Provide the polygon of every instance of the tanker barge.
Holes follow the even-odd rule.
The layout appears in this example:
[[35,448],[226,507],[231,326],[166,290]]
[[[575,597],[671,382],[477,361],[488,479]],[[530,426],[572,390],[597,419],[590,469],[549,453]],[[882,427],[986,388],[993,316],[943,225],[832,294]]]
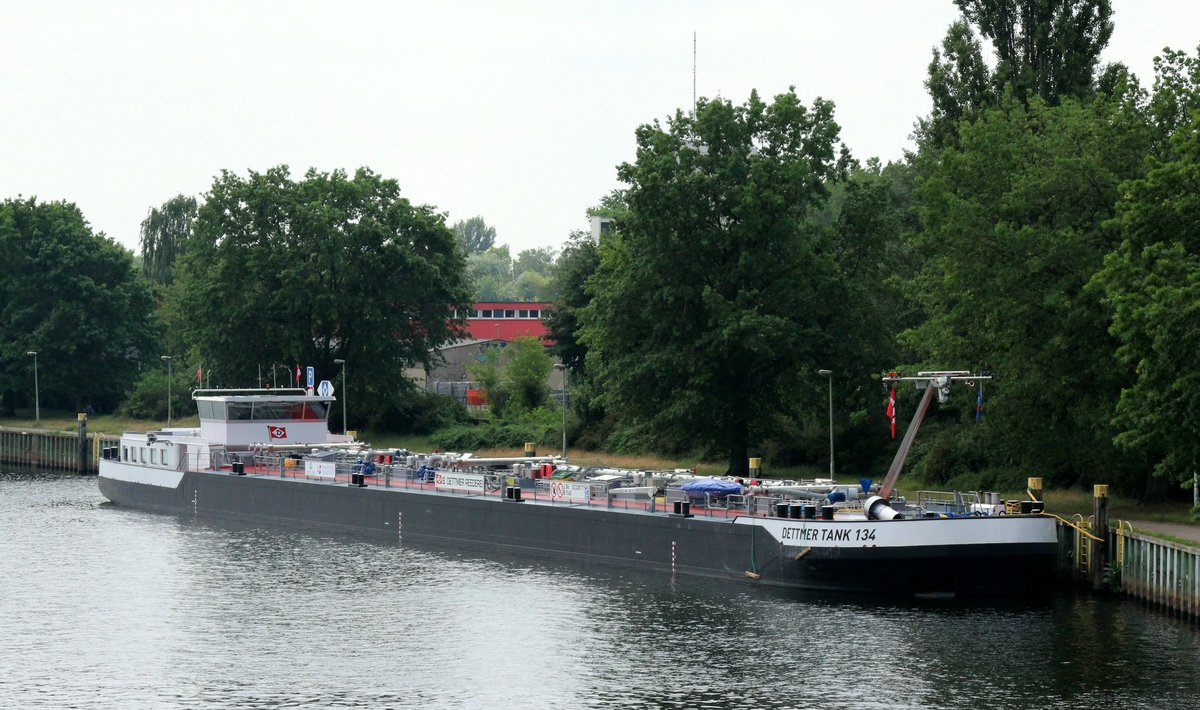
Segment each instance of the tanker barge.
[[891,485],[851,487],[828,481],[786,482],[752,481],[748,487],[726,481],[695,481],[687,472],[589,471],[555,458],[482,459],[468,455],[375,450],[344,435],[329,434],[327,420],[332,398],[297,390],[196,390],[200,427],[124,433],[119,446],[106,450],[99,466],[99,491],[116,505],[162,513],[347,532],[391,543],[429,543],[733,580],[788,588],[914,596],[995,596],[1039,592],[1051,584],[1057,552],[1057,532],[1053,517],[1018,513],[976,495],[922,496],[911,502],[891,494]]

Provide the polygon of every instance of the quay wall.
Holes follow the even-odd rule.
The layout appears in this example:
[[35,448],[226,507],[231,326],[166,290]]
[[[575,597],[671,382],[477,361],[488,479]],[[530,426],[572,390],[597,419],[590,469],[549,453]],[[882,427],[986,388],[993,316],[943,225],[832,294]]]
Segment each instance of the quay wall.
[[[0,463],[32,467],[42,469],[69,471],[80,473],[97,473],[101,448],[119,445],[119,436],[86,432],[86,426],[75,432],[54,431],[28,428],[0,427]],[[81,450],[81,435],[84,441]]]
[[1120,586],[1122,593],[1151,605],[1195,619],[1200,618],[1200,549],[1195,548],[1133,532],[1124,524],[1111,532],[1110,540],[1115,550],[1114,558],[1119,566]]
[[1096,531],[1092,520],[1059,521],[1060,544],[1059,567],[1061,574],[1096,592],[1115,593],[1143,602],[1149,606],[1194,620],[1200,620],[1200,549],[1135,532],[1127,521],[1118,521],[1102,535]]

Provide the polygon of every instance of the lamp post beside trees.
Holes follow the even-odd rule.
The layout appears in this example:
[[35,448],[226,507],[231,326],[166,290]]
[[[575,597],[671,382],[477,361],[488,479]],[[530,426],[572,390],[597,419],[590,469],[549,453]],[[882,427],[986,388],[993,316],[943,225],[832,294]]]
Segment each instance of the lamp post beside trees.
[[346,361],[343,359],[335,359],[334,364],[341,365],[342,383],[342,390],[341,397],[343,405],[343,428],[342,432],[344,435],[347,431],[347,401],[346,378]]
[[562,458],[566,460],[567,454],[567,439],[566,420],[567,406],[568,384],[568,369],[565,363],[554,363],[553,368],[562,370],[563,378],[562,401]]
[[37,351],[28,351],[26,356],[32,356],[34,360],[35,390],[35,426],[40,426],[40,398],[38,372]]
[[833,422],[832,373],[832,371],[827,369],[820,369],[817,374],[827,377],[829,382],[829,405],[828,409],[829,417],[829,474],[831,479],[834,478],[834,445]]
[[172,368],[171,364],[172,360],[171,356],[163,355],[159,359],[166,362],[168,367],[167,394],[168,414],[167,427],[170,429],[172,417],[171,386],[172,372]]

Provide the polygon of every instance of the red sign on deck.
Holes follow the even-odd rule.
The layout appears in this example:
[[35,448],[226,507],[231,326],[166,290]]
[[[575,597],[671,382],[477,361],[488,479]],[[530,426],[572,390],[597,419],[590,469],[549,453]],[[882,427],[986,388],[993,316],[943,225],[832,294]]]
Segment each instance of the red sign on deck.
[[287,436],[285,427],[277,426],[269,426],[269,437],[271,440],[280,439],[286,439]]

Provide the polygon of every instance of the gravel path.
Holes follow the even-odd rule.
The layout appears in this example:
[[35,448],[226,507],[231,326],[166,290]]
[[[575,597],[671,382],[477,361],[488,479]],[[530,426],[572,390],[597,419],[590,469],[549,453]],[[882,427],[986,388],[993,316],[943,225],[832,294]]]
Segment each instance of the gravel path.
[[1132,520],[1130,522],[1135,529],[1155,533],[1167,534],[1180,539],[1192,541],[1196,546],[1200,546],[1200,525],[1192,525],[1176,523]]

